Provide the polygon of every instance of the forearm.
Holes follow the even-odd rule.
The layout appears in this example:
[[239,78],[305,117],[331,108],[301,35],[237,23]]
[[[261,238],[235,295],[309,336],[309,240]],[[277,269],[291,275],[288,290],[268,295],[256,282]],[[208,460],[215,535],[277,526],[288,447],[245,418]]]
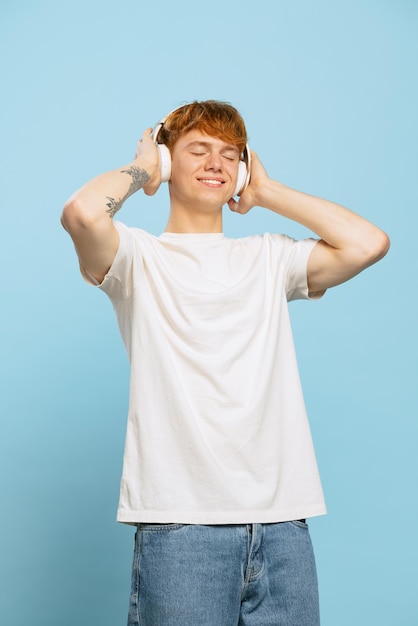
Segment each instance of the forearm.
[[261,206],[299,223],[311,230],[329,245],[338,250],[354,247],[359,253],[362,249],[369,250],[372,241],[384,234],[380,229],[365,219],[340,205],[330,201],[306,194],[287,187],[276,181],[269,179],[263,187]]
[[137,159],[125,166],[100,175],[88,182],[68,200],[64,208],[62,220],[65,227],[70,231],[78,221],[81,225],[95,224],[110,220],[121,208],[126,199],[149,183],[150,177]]

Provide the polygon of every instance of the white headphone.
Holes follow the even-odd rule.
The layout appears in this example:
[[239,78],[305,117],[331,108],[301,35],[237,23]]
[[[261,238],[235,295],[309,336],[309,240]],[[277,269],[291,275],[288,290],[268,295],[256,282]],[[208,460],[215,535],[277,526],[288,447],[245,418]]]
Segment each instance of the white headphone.
[[[158,136],[167,119],[176,109],[175,109],[159,121],[152,131],[152,137],[157,147],[159,155],[159,166],[161,178],[161,182],[166,182],[170,179],[171,173],[171,156],[168,147],[162,143],[158,143]],[[251,153],[248,144],[246,145],[240,159],[236,187],[232,196],[238,196],[242,194],[250,182],[251,164]]]

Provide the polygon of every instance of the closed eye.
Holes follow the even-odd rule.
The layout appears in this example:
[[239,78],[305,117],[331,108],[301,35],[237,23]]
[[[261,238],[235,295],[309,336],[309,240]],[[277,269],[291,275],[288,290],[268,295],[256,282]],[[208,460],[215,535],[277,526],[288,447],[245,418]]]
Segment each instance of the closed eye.
[[238,150],[232,149],[234,150],[229,149],[225,149],[227,150],[221,151],[221,155],[225,158],[230,161],[238,161],[239,159],[239,155]]

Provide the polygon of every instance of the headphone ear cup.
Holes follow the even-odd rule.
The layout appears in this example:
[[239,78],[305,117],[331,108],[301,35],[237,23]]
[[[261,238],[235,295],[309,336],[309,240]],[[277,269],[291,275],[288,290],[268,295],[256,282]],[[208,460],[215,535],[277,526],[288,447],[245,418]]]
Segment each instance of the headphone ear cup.
[[156,146],[158,151],[159,159],[159,169],[161,178],[161,182],[166,182],[170,179],[171,173],[171,157],[170,152],[166,145],[157,143]]
[[238,172],[236,187],[233,195],[236,196],[240,195],[244,190],[248,184],[247,179],[247,166],[245,162],[241,160],[239,163],[239,167]]

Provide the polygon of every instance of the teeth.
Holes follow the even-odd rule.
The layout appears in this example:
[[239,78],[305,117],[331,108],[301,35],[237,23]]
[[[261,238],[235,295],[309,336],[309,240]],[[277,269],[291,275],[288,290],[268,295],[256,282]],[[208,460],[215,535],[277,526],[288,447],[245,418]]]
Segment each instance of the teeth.
[[222,184],[222,181],[218,180],[208,179],[201,179],[201,182],[206,183],[204,184],[217,185]]

